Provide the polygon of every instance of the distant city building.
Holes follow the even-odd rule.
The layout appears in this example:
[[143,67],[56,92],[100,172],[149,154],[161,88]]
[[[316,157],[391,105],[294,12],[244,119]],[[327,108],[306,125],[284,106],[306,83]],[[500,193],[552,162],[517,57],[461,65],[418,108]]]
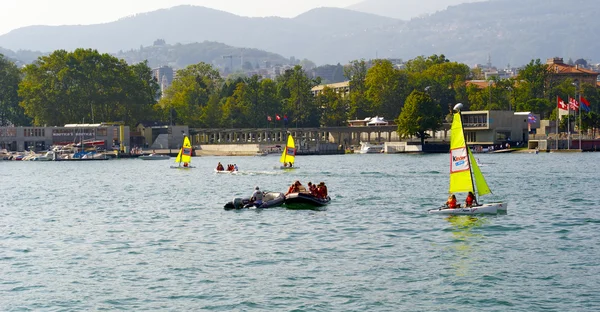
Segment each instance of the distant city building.
[[329,84],[319,85],[312,88],[311,91],[313,95],[313,96],[317,96],[322,92],[325,87],[328,87],[332,89],[337,93],[342,95],[342,97],[343,97],[347,96],[350,92],[350,81],[346,81],[344,82]]
[[168,89],[172,83],[174,78],[174,71],[172,67],[168,66],[163,66],[156,68],[152,69],[153,76],[159,84],[162,96],[164,96],[166,89]]

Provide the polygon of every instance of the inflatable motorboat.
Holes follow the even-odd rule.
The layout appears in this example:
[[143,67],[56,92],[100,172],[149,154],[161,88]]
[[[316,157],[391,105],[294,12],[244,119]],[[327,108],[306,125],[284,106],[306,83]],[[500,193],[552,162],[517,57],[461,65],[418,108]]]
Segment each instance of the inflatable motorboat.
[[252,208],[257,208],[261,209],[278,207],[284,204],[285,198],[283,193],[277,192],[263,192],[263,202],[261,206],[256,207],[250,203],[250,198],[234,198],[233,201],[228,202],[224,207],[225,210],[245,209]]
[[318,209],[329,204],[330,200],[331,200],[329,196],[325,198],[320,198],[309,193],[291,193],[285,196],[285,204],[288,209]]

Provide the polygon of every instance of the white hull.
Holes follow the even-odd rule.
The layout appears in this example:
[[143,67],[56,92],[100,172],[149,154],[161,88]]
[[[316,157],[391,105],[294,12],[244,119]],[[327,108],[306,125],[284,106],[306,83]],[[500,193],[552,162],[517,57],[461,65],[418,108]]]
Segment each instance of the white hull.
[[287,170],[292,169],[296,169],[299,167],[291,166],[293,167],[286,166],[288,167],[284,166],[280,166],[279,169],[286,170],[287,168]]
[[220,170],[214,169],[214,172],[218,174],[234,174],[238,172],[237,170],[231,171],[224,170]]
[[190,166],[186,167],[182,166],[170,166],[171,169],[191,169],[195,168],[194,166]]
[[171,158],[167,155],[161,155],[151,154],[149,155],[144,155],[139,157],[140,159],[145,160],[167,160]]
[[454,215],[473,215],[492,214],[496,214],[500,212],[507,212],[507,205],[503,203],[492,203],[490,204],[482,204],[484,205],[468,208],[459,208],[451,209],[441,208],[433,209],[428,211],[429,214]]

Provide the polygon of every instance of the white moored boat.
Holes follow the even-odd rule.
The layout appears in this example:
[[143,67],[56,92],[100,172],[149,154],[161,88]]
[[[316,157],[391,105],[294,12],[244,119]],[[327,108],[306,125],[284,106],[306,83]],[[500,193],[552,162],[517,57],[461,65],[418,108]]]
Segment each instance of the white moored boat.
[[[450,153],[450,173],[449,194],[475,192],[480,196],[492,193],[470,149],[466,144],[460,110],[463,104],[457,104],[454,108],[455,112],[453,116],[453,120],[451,130]],[[460,207],[452,208],[442,207],[428,210],[429,214],[462,215],[495,214],[500,212],[507,213],[507,207],[506,203],[499,203],[479,204],[475,201],[473,207]]]
[[361,142],[361,147],[359,152],[362,154],[378,153],[382,153],[384,149],[384,144],[372,144],[365,142]]

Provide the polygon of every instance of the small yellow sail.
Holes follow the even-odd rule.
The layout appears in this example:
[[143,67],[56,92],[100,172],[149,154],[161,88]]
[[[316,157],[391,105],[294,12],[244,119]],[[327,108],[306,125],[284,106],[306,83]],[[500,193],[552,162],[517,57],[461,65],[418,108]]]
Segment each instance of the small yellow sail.
[[450,176],[449,191],[450,193],[463,192],[474,192],[470,165],[469,154],[464,137],[461,116],[458,112],[454,114],[451,129],[450,152]]
[[291,134],[288,137],[287,142],[279,162],[286,164],[291,162],[293,164],[295,160],[295,156],[296,152],[294,140]]
[[192,150],[191,143],[188,137],[186,135],[184,138],[183,145],[178,154],[175,161],[177,163],[189,163],[191,162]]
[[479,168],[475,159],[471,151],[469,150],[468,150],[470,162],[472,167],[472,170],[476,187],[478,195],[480,196],[492,193],[482,173]]

